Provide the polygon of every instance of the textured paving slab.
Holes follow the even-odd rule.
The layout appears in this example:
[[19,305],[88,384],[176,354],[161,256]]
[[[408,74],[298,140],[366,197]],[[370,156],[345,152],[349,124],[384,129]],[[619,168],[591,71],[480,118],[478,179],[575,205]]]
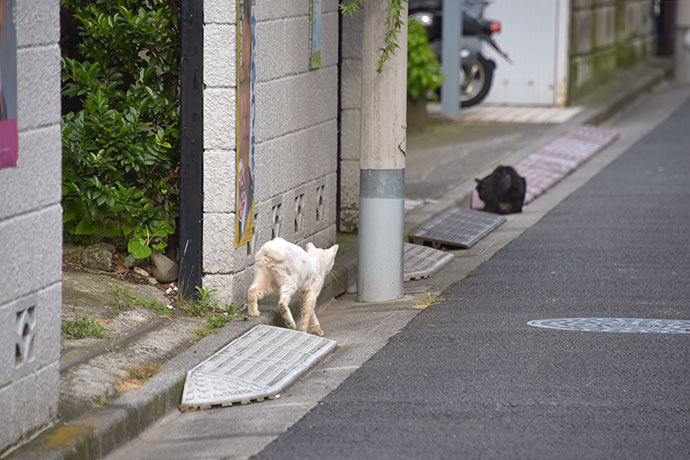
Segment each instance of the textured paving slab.
[[641,333],[671,333],[690,334],[690,320],[653,319],[647,318],[562,318],[560,319],[546,319],[529,321],[527,324],[534,327],[554,329],[569,331],[598,332],[618,332]]
[[520,161],[514,168],[526,179],[527,185],[525,204],[530,202],[554,185],[588,159],[605,148],[618,138],[617,131],[586,125],[581,125]]
[[413,243],[423,245],[430,245],[435,248],[443,246],[470,248],[478,241],[506,221],[505,217],[495,214],[463,208],[451,208],[428,222],[410,235],[410,239]]
[[423,279],[429,277],[452,260],[454,256],[452,254],[425,246],[408,243],[404,243],[404,281]]
[[[565,107],[567,108],[553,107],[517,106],[513,105],[503,106],[481,104],[483,105],[463,109],[460,116],[462,120],[476,122],[522,123],[533,124],[541,124],[562,123],[567,121],[582,111],[582,107]],[[427,108],[429,112],[433,114],[441,112],[440,104],[436,103],[428,103]]]
[[227,406],[238,402],[244,404],[278,396],[280,392],[292,383],[336,347],[335,341],[298,331],[266,325],[259,325],[228,344],[202,363],[188,371],[181,403],[182,407],[207,409],[215,405]]
[[526,194],[524,204],[528,204],[563,178],[564,174],[546,169],[545,169],[532,165],[519,164],[514,167],[518,173],[526,179]]

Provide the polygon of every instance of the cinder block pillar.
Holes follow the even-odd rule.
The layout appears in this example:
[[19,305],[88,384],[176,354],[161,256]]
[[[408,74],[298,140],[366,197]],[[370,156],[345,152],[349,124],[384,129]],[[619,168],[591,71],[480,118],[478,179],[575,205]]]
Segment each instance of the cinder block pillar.
[[[0,457],[55,420],[57,413],[59,393],[59,375],[62,245],[60,100],[59,0],[4,0],[2,32],[2,90],[7,116],[0,124],[15,119],[18,144],[15,166],[5,162],[0,169],[0,325]],[[4,124],[0,143],[4,143],[12,133]]]

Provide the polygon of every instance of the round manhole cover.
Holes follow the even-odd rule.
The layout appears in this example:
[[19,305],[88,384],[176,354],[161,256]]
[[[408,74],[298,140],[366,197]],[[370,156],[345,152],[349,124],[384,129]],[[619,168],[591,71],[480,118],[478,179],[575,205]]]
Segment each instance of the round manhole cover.
[[690,320],[651,319],[647,318],[563,318],[559,319],[545,319],[529,321],[527,324],[535,327],[574,331],[597,332],[622,332],[645,333],[681,333],[690,334]]

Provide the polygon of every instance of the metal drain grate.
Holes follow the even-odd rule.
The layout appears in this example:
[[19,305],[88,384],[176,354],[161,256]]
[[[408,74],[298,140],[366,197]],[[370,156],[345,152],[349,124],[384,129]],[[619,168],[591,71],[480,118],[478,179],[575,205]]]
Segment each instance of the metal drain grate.
[[461,208],[451,208],[425,224],[410,235],[410,239],[413,243],[423,245],[427,244],[435,248],[443,246],[470,248],[478,241],[506,221],[506,217],[491,213]]
[[596,332],[622,332],[645,333],[673,333],[690,334],[690,320],[651,319],[647,318],[563,318],[559,319],[546,319],[530,321],[526,324],[536,327],[573,331]]
[[424,279],[429,277],[452,260],[454,256],[452,254],[424,246],[407,243],[404,243],[404,281]]
[[240,337],[234,340],[188,372],[183,393],[181,405],[188,408],[200,408],[205,409],[215,405],[227,406],[236,403],[246,404],[253,400],[261,401],[267,398],[272,399],[326,355],[335,349],[337,342],[306,333],[288,329],[265,325],[258,325]]

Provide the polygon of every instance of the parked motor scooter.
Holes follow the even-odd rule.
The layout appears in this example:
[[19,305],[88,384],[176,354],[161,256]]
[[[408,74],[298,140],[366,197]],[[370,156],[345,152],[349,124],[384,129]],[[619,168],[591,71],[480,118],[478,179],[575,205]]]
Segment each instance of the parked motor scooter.
[[[464,38],[460,54],[461,59],[460,78],[460,101],[461,107],[468,107],[478,104],[485,98],[489,91],[492,83],[494,70],[496,65],[494,61],[485,57],[478,49],[474,49],[466,43],[468,37],[475,37],[487,43],[510,63],[513,63],[508,56],[493,39],[492,35],[501,31],[501,25],[499,21],[483,19],[465,7],[462,12],[462,33]],[[442,0],[409,0],[409,16],[424,26],[427,32],[432,49],[437,58],[441,63],[442,13]],[[482,10],[486,2],[481,3]]]

